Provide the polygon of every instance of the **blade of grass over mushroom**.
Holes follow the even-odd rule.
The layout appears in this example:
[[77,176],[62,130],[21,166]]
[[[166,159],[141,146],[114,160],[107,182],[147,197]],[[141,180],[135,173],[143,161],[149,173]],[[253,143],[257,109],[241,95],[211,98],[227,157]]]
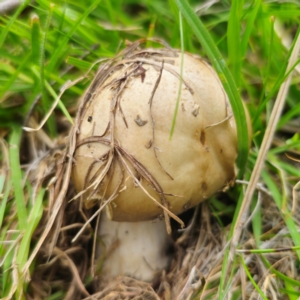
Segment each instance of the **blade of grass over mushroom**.
[[179,11],[179,21],[180,33],[181,49],[181,53],[180,72],[180,79],[178,91],[175,108],[172,122],[170,134],[170,139],[172,138],[175,128],[179,105],[181,97],[182,85],[182,79],[184,60],[184,43],[183,28],[182,15]]
[[237,126],[238,140],[238,151],[237,166],[239,170],[238,178],[242,178],[247,161],[248,153],[248,132],[245,113],[242,101],[237,90],[235,82],[223,58],[211,37],[207,30],[186,0],[174,0],[196,36],[205,50],[219,76],[230,101]]
[[10,156],[11,176],[14,188],[15,194],[15,198],[17,210],[18,221],[19,229],[21,230],[25,230],[27,225],[27,211],[25,203],[26,203],[23,191],[22,180],[23,182],[21,168],[19,161],[19,147],[21,136],[21,132],[20,128],[14,127],[10,139],[10,148],[9,152]]

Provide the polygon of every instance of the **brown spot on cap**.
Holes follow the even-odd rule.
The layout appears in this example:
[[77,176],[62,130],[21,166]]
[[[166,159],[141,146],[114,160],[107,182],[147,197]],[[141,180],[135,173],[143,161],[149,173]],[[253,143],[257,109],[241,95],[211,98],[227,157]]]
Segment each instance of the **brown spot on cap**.
[[136,76],[141,76],[141,82],[143,83],[146,76],[146,68],[145,70],[142,66],[138,66],[138,67],[135,71],[133,75]]
[[208,187],[206,182],[203,181],[201,185],[202,190],[205,191],[206,191]]
[[145,120],[142,120],[138,114],[134,120],[138,126],[143,126],[149,121]]
[[194,115],[196,118],[199,113],[199,108],[197,108],[192,111],[193,117]]
[[201,130],[200,139],[201,144],[202,144],[204,147],[206,138],[205,135],[205,131],[203,130]]
[[181,103],[181,107],[183,112],[186,111],[184,104],[185,103]]
[[197,103],[196,105],[195,103],[194,108],[192,112],[193,116],[196,117],[198,116],[200,107]]
[[145,146],[147,149],[151,148],[153,142],[154,141],[150,140],[145,144]]

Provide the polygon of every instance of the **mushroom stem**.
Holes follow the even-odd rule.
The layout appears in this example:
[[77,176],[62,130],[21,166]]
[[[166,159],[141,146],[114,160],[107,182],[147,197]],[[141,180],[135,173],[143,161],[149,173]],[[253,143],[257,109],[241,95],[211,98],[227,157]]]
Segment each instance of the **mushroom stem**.
[[98,244],[96,252],[99,261],[103,260],[101,274],[103,278],[108,279],[120,275],[124,275],[136,278],[136,279],[150,282],[154,280],[156,275],[168,266],[172,257],[167,253],[171,240],[166,230],[165,223],[163,220],[136,222],[118,222],[110,220],[105,213],[102,212],[98,235],[101,240]]

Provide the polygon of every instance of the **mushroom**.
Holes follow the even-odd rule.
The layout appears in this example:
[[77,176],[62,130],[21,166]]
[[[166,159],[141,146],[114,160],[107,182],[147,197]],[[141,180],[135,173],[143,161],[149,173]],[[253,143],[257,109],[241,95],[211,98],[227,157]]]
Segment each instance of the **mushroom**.
[[[170,242],[170,217],[183,224],[177,215],[198,204],[217,192],[231,185],[235,178],[235,160],[237,156],[237,135],[235,122],[227,96],[217,75],[208,63],[202,59],[186,53],[182,56],[180,52],[170,49],[140,49],[137,44],[133,44],[114,59],[101,66],[93,82],[84,97],[77,118],[78,122],[77,139],[72,176],[75,187],[83,199],[84,204],[88,208],[98,203],[102,212],[98,233],[100,240],[96,250],[99,261],[105,255],[102,267],[102,273],[107,279],[117,275],[128,275],[146,281],[153,280],[156,273],[168,266],[171,257],[167,255],[167,249]],[[177,101],[179,103],[174,134],[169,137]],[[184,66],[180,72],[182,58]]]

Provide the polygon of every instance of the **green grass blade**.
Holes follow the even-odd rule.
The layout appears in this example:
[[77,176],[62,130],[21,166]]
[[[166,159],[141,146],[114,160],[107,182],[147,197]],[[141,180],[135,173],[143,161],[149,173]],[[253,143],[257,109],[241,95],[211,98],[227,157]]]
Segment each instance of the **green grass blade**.
[[[42,216],[43,212],[43,197],[46,189],[41,189],[38,194],[35,202],[30,213],[28,220],[28,225],[24,234],[21,241],[18,251],[17,255],[16,260],[20,274],[24,265],[26,264],[28,258],[32,237],[33,234]],[[20,276],[16,293],[18,295],[24,295],[25,291],[27,287],[27,282],[25,281],[26,277],[26,274],[21,274],[24,276]]]
[[175,1],[190,27],[202,45],[219,76],[230,101],[237,126],[238,138],[238,153],[237,164],[239,171],[238,177],[241,178],[243,175],[247,161],[249,145],[248,144],[248,134],[246,117],[242,101],[237,90],[234,80],[223,58],[205,27],[186,0],[173,0]]
[[20,128],[14,127],[13,126],[10,141],[10,147],[9,151],[11,171],[11,176],[13,184],[15,195],[15,199],[17,211],[19,230],[25,230],[27,226],[27,212],[25,199],[23,191],[23,182],[21,168],[19,160],[19,147],[21,136],[21,132]]
[[154,37],[155,29],[155,25],[157,17],[155,14],[151,19],[151,23],[150,23],[147,35],[147,39],[148,39],[146,43],[146,48],[148,48],[152,47],[152,43],[151,39]]
[[[14,253],[13,249],[8,249],[10,250],[9,252],[5,257],[5,259],[3,265],[3,270],[5,270],[5,272],[3,272],[2,283],[2,287],[1,296],[7,296],[11,287],[12,283],[11,276],[12,278],[11,271],[12,273],[11,267],[12,269]],[[12,299],[7,297],[8,298],[4,298],[5,300],[8,299]]]
[[[252,220],[252,224],[253,232],[256,244],[258,247],[260,244],[260,237],[262,233],[262,217],[260,204],[256,203],[258,202],[258,199],[253,205],[252,210],[255,209],[257,209],[256,213],[254,215]],[[258,197],[261,197],[259,194]],[[258,207],[256,206],[259,205]]]
[[[272,191],[272,195],[280,211],[282,210],[282,197],[281,193],[278,189],[277,185],[273,180],[269,174],[267,172],[263,171],[262,173],[262,177],[268,188],[268,189]],[[284,219],[294,243],[296,246],[300,246],[300,235],[298,231],[297,226],[294,221],[293,218],[292,214],[289,212],[284,214]],[[299,261],[300,259],[300,250],[296,250],[296,254],[297,254]]]
[[[254,127],[255,127],[258,120],[263,111],[263,110],[267,104],[276,93],[280,87],[294,69],[299,63],[299,59],[293,64],[289,70],[287,70],[287,66],[290,56],[292,53],[293,47],[294,45],[290,48],[288,55],[287,56],[287,60],[283,63],[279,73],[275,82],[272,88],[269,92],[267,96],[262,102],[262,98],[263,99],[265,95],[263,94],[261,98],[261,102],[258,107],[256,113],[253,118],[253,123]],[[295,36],[298,36],[300,33],[300,27],[299,27]],[[271,49],[270,51],[270,57],[271,55]],[[280,120],[278,124],[282,124],[280,122]],[[295,43],[296,39],[295,38],[294,43]],[[269,66],[268,68],[268,73],[269,71]]]
[[97,6],[101,1],[102,0],[95,0],[92,5],[85,10],[82,14],[74,23],[67,36],[66,35],[62,41],[61,39],[59,46],[55,51],[52,56],[48,66],[47,67],[47,71],[51,73],[54,69],[61,55],[65,50],[64,50],[67,45],[68,42],[78,27],[87,17]]
[[241,70],[241,62],[242,62],[240,28],[239,24],[241,23],[241,16],[243,11],[243,7],[244,1],[242,0],[233,0],[230,12],[228,23],[227,36],[228,58],[228,63],[230,67],[233,77],[238,88],[240,86]]
[[0,194],[1,196],[5,183],[6,176],[2,174],[0,174]]
[[[0,92],[0,99],[2,99],[2,98],[6,92],[8,92],[12,85],[19,76],[21,77],[22,75],[23,70],[25,69],[28,64],[32,55],[28,54],[21,63],[17,69],[13,71],[13,72],[8,78],[8,79],[2,87],[1,85]],[[25,79],[24,77],[23,79]]]
[[286,283],[287,282],[292,285],[297,287],[300,288],[300,281],[292,278],[280,272],[274,268],[266,258],[262,255],[260,256],[262,260],[266,266],[268,268],[270,273],[274,273],[275,275]]
[[[229,258],[230,250],[229,244],[224,252],[224,257],[222,266],[220,282],[219,289],[218,299],[223,299],[223,297],[226,293],[226,289],[224,288],[226,280],[228,279],[228,268],[230,261],[230,256]],[[242,205],[244,195],[242,194],[244,193],[240,193],[236,208],[235,210],[233,219],[232,223],[227,240],[229,241],[232,239],[234,232],[235,225],[239,214],[240,209]]]
[[240,256],[241,262],[245,272],[247,275],[247,276],[256,290],[258,292],[262,299],[267,300],[269,299],[264,295],[264,294],[257,284],[256,283],[251,274],[242,256]]
[[28,257],[30,245],[31,238],[33,233],[41,218],[43,211],[43,199],[45,191],[45,189],[41,189],[38,194],[35,202],[31,210],[28,220],[28,224],[20,245],[17,257],[17,262],[19,266],[19,270],[21,270],[26,262]]
[[286,289],[280,289],[280,292],[286,294],[289,298],[289,300],[299,300],[300,294],[300,292],[295,289],[289,282],[285,281],[284,284],[285,282]]
[[[38,78],[40,79],[40,88],[41,88],[40,92],[42,96],[41,100],[43,107],[44,113],[47,113],[51,106],[51,102],[46,92],[45,83],[46,83],[45,68],[45,55],[47,38],[51,20],[54,7],[54,4],[50,3],[49,6],[49,10],[48,8],[45,26],[43,33],[41,37],[40,48],[37,48],[37,51],[39,51],[39,54],[38,65],[40,73]],[[55,120],[53,116],[52,117],[51,115],[47,121],[47,125],[51,136],[56,136],[56,129]]]
[[[0,204],[0,228],[2,228],[2,225],[5,213],[6,206],[10,191],[12,186],[12,182],[10,181],[3,195],[2,196]],[[1,194],[1,190],[0,188],[0,192]],[[2,179],[2,176],[1,177]]]
[[[69,113],[67,109],[61,100],[58,101],[58,106],[61,110],[65,116],[69,121],[72,125],[73,124],[73,120]],[[58,97],[54,90],[48,82],[46,80],[45,84],[46,88],[53,97],[55,99],[59,98]]]
[[66,63],[67,63],[78,68],[79,69],[85,71],[89,70],[93,65],[94,64],[84,61],[84,60],[69,56],[66,61]]
[[32,63],[36,65],[40,65],[41,63],[41,54],[42,56],[41,49],[41,34],[40,21],[38,16],[37,15],[33,15],[31,18],[31,39],[32,51],[31,55]]
[[171,128],[170,133],[170,139],[172,138],[175,128],[179,105],[181,96],[182,86],[182,79],[184,60],[184,41],[182,16],[180,12],[179,13],[179,19],[180,31],[181,49],[181,53],[180,72],[180,79],[177,97],[175,108],[173,116]]
[[241,57],[243,58],[245,56],[248,46],[250,36],[253,29],[255,20],[257,16],[258,12],[261,7],[261,0],[254,0],[254,1],[253,5],[250,6],[249,11],[250,15],[248,19],[246,27],[242,37],[241,46]]

